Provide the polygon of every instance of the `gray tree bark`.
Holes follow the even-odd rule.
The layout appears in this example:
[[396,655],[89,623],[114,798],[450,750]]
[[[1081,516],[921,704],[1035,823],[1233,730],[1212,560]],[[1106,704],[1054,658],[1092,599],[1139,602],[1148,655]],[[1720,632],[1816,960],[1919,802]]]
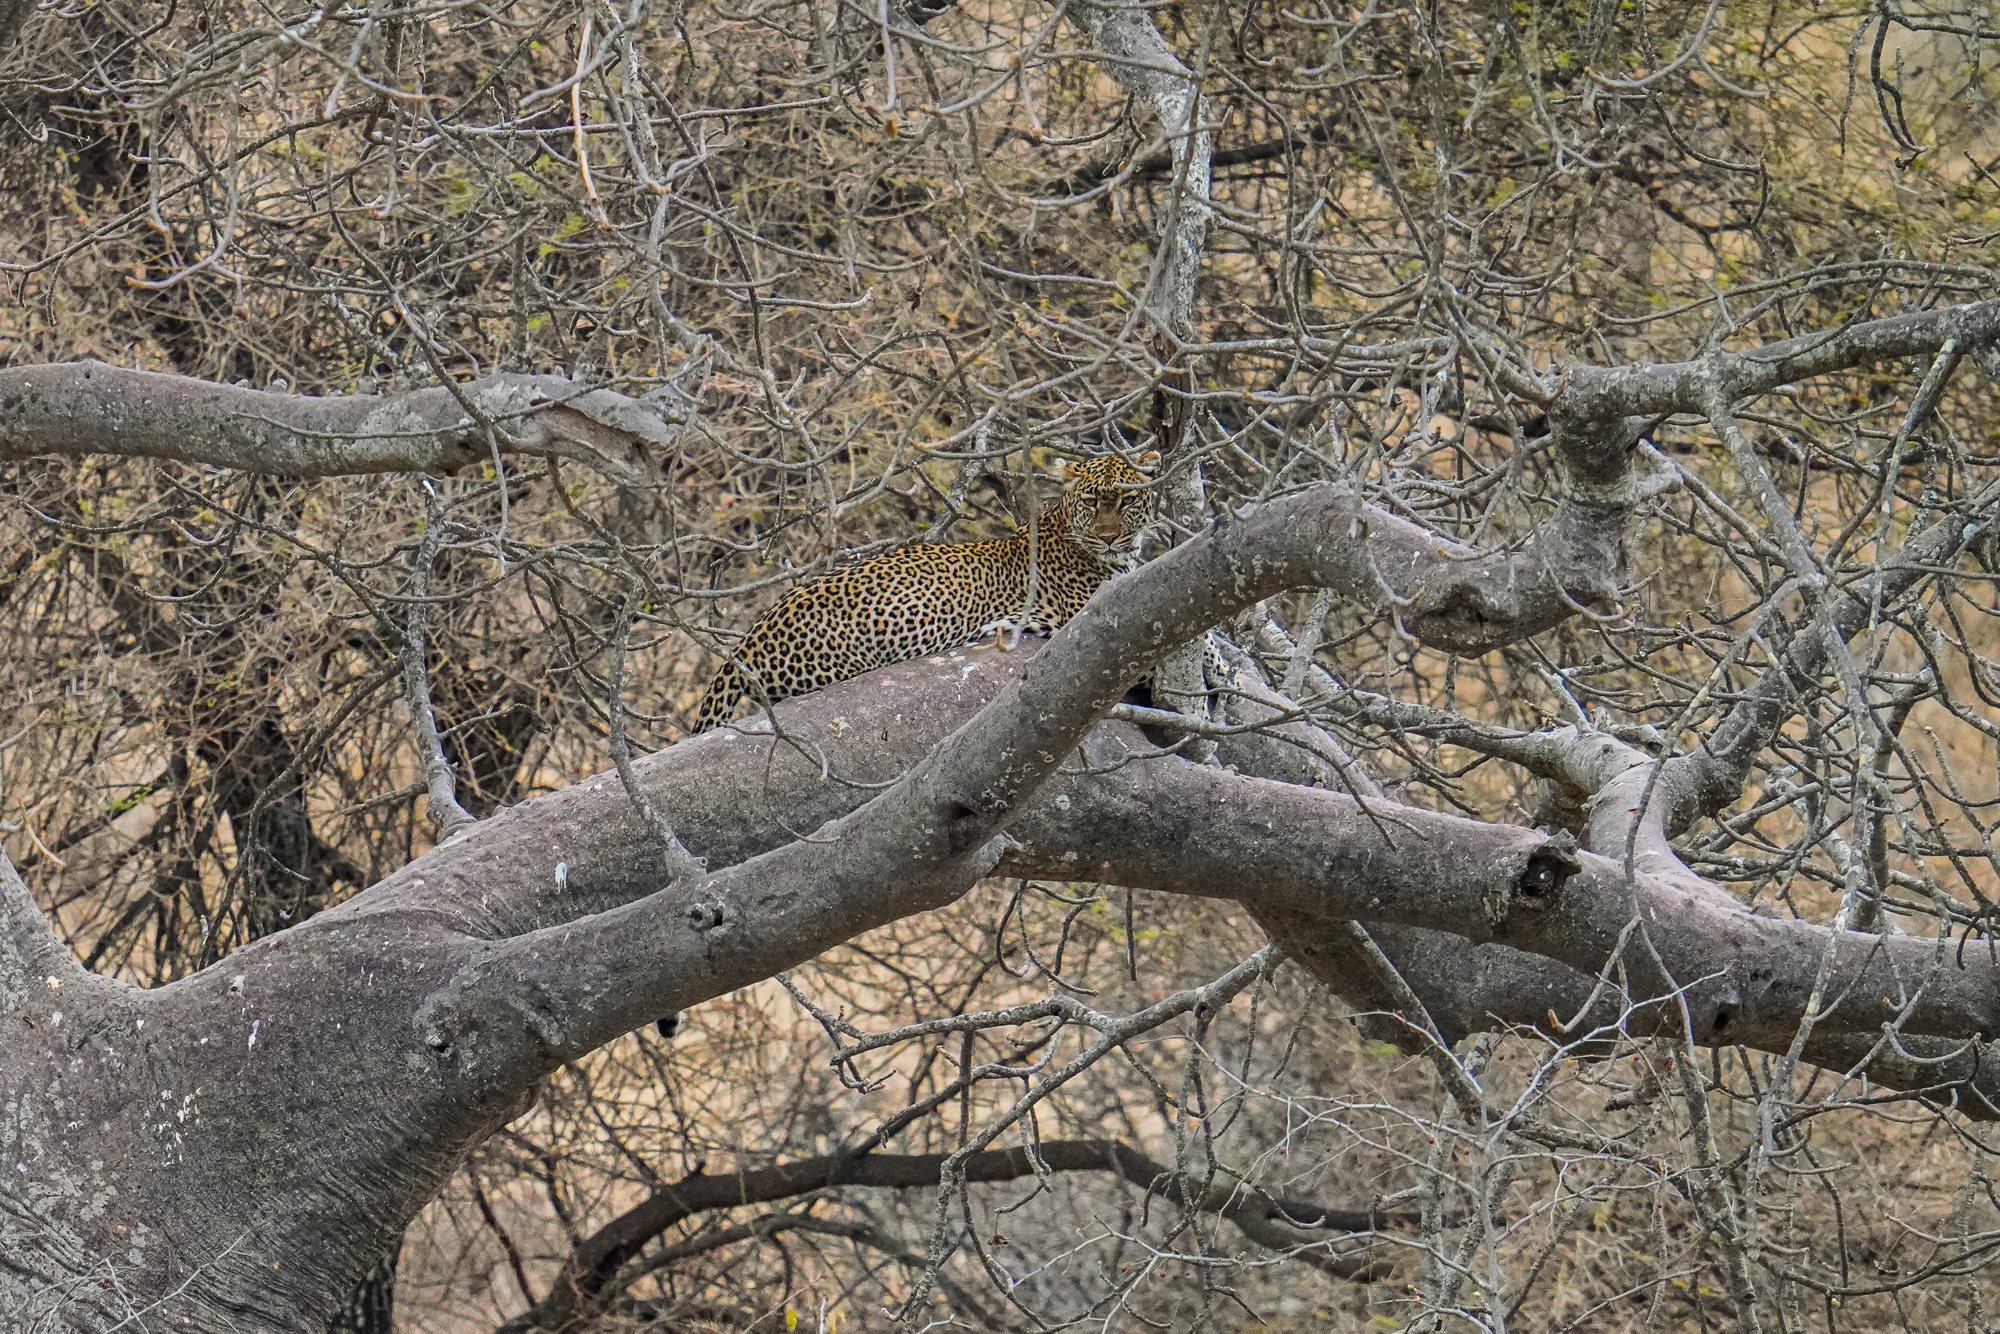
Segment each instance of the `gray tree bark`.
[[[1807,1058],[1845,1067],[1893,1024],[1913,1053],[2000,1030],[2000,966],[1982,953],[1753,915],[1679,864],[1666,836],[1742,776],[1729,754],[1656,764],[1588,731],[1493,739],[1599,797],[1587,845],[1291,781],[1169,759],[1123,762],[1148,749],[1130,726],[1100,722],[1133,680],[1193,634],[1278,591],[1316,586],[1368,607],[1394,603],[1408,632],[1455,652],[1513,642],[1619,596],[1624,531],[1660,481],[1628,420],[1884,357],[1990,343],[2000,331],[2000,301],[1869,324],[1693,364],[1509,374],[1548,406],[1570,493],[1534,540],[1513,551],[1460,547],[1333,484],[1310,488],[1233,517],[1112,585],[1037,652],[962,651],[889,669],[777,707],[775,718],[701,736],[631,765],[634,781],[711,871],[664,885],[656,832],[611,773],[461,827],[434,850],[358,896],[171,985],[144,991],[88,972],[59,942],[11,865],[0,876],[0,1326],[320,1330],[472,1146],[526,1107],[542,1075],[639,1025],[768,976],[872,927],[946,904],[994,869],[1239,900],[1260,916],[1301,960],[1339,988],[1367,991],[1331,922],[1364,920],[1450,1033],[1545,1008],[1589,1019],[1590,982],[1616,961],[1639,1003],[1677,999],[1698,1041],[1785,1050],[1828,957],[1842,983],[1815,1021]],[[0,428],[12,451],[148,453],[299,475],[393,466],[410,439],[431,440],[423,467],[482,459],[487,427],[441,406],[420,433],[368,436],[369,401],[296,399],[141,380],[89,366],[6,373],[33,426]],[[1912,536],[1890,578],[1908,591],[1974,541],[2000,508],[1997,495]],[[1779,693],[1740,704],[1730,744],[1754,749],[1782,719]],[[160,405],[190,414],[170,440],[130,416],[132,385]],[[1934,1090],[1949,1070],[1885,1061],[1870,1073],[1880,1082]],[[644,451],[653,429],[587,416],[616,448]],[[1248,740],[1233,751],[1240,769],[1283,769]]]
[[559,376],[498,373],[468,383],[381,394],[309,397],[83,362],[0,369],[0,460],[87,453],[171,459],[274,475],[304,478],[410,471],[447,472],[507,453],[571,459],[626,485],[654,481],[651,459],[670,449],[682,418],[677,407],[574,383]]

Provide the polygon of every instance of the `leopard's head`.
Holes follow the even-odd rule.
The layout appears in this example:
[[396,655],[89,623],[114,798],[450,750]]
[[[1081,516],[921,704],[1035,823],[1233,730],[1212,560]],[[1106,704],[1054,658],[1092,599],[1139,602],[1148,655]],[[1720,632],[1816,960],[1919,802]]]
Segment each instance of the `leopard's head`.
[[1129,461],[1114,454],[1059,461],[1056,468],[1065,481],[1063,498],[1055,511],[1062,534],[1093,555],[1106,569],[1125,570],[1139,564],[1145,537],[1155,520],[1153,477],[1160,455],[1150,450]]

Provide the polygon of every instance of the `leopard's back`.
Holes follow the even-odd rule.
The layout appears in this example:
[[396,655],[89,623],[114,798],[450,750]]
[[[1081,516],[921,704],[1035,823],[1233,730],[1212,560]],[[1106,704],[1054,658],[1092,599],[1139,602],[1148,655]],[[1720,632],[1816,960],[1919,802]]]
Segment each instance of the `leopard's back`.
[[1146,521],[1143,473],[1113,456],[1080,464],[1061,502],[1042,517],[1034,549],[1035,597],[1029,603],[1030,541],[1026,534],[1007,541],[903,547],[795,587],[762,616],[711,682],[699,705],[693,731],[707,731],[728,719],[743,699],[777,701],[814,691],[883,666],[963,646],[1002,621],[1021,630],[1050,630],[1067,621],[1136,548]]

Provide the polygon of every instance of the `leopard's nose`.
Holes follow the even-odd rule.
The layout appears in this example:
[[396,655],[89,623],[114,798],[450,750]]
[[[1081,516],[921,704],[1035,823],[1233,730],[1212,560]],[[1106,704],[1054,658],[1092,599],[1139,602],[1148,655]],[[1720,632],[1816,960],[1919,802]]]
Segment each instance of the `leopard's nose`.
[[1101,539],[1113,539],[1120,535],[1123,526],[1120,517],[1116,511],[1098,510],[1093,527],[1093,535]]

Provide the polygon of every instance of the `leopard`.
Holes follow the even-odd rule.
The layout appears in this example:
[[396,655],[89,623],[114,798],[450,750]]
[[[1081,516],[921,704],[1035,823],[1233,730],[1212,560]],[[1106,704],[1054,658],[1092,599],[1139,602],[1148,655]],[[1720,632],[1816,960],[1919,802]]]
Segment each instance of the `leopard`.
[[1030,529],[998,542],[909,545],[828,573],[792,589],[759,619],[711,681],[700,701],[691,733],[707,732],[729,720],[743,700],[774,702],[812,692],[872,670],[998,636],[1004,648],[1022,633],[1050,633],[1071,619],[1107,579],[1139,564],[1157,512],[1151,483],[1160,455],[1148,450],[1131,459],[1108,453],[1057,464],[1063,492]]

